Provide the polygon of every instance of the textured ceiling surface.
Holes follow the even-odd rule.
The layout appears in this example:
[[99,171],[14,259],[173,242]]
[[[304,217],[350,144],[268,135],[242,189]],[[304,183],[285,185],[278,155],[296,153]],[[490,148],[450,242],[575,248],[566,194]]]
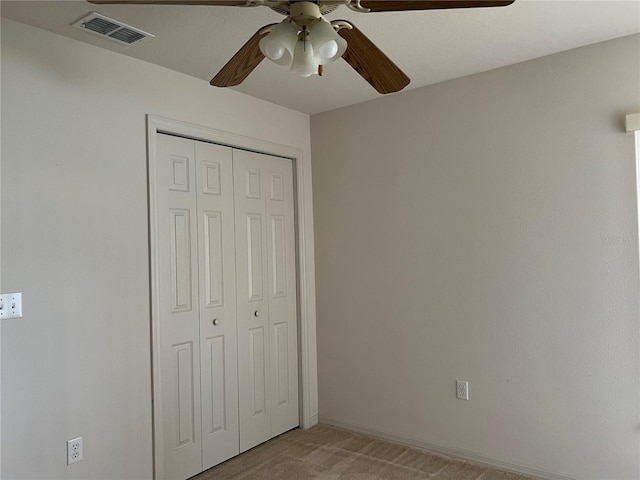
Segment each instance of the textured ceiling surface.
[[[328,20],[343,19],[351,21],[382,49],[411,79],[409,90],[582,46],[640,32],[640,2],[636,0],[568,0],[518,0],[509,7],[358,14],[342,6],[327,16]],[[282,16],[265,7],[240,8],[236,7],[125,5],[93,5],[82,0],[68,1],[3,1],[1,5],[1,16],[178,71],[208,82],[239,48],[263,25],[281,21]],[[249,95],[310,114],[326,111],[376,98],[381,96],[342,60],[326,65],[324,77],[299,78],[285,68],[264,60],[242,85],[234,88]],[[130,46],[125,46],[76,29],[70,25],[92,10],[154,34],[155,38]]]

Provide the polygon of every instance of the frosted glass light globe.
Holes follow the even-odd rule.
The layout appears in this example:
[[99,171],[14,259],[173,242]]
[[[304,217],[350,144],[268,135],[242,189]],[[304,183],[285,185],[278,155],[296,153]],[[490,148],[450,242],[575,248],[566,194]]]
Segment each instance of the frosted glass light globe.
[[303,39],[299,39],[296,44],[294,54],[293,62],[291,68],[291,72],[303,77],[307,77],[317,73],[318,65],[313,52],[313,48],[310,42]]
[[293,52],[297,38],[297,27],[292,23],[285,20],[273,28],[270,33],[260,40],[259,45],[261,52],[270,60],[281,65],[290,65],[292,60]]
[[324,19],[322,19],[311,27],[309,35],[309,39],[312,44],[317,55],[317,63],[324,65],[336,60],[342,56],[346,50],[347,46],[346,40],[337,34],[333,25]]

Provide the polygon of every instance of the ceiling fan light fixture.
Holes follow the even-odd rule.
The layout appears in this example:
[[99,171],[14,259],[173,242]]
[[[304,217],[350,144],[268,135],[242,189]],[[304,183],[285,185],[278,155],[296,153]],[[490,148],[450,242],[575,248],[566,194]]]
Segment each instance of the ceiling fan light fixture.
[[347,47],[347,41],[338,35],[333,25],[321,17],[315,23],[308,25],[300,25],[295,19],[289,18],[274,26],[268,34],[258,42],[260,50],[265,57],[277,64],[289,66],[292,73],[305,77],[318,73],[318,67],[334,61],[341,57]]
[[298,29],[295,25],[288,21],[284,21],[274,27],[270,33],[259,42],[259,47],[262,53],[270,60],[281,65],[291,65],[295,46],[296,45]]

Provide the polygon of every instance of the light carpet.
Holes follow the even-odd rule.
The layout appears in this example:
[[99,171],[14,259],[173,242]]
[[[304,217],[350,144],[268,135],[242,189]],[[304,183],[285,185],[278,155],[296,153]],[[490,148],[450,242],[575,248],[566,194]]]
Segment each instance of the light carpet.
[[325,425],[318,425],[308,430],[292,430],[232,459],[193,477],[193,480],[400,480],[534,480],[529,477],[501,471],[399,444],[384,441]]

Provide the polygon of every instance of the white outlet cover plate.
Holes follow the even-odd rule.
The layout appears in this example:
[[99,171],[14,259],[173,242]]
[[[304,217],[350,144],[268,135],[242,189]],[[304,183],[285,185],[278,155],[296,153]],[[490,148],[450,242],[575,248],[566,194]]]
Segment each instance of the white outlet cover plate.
[[83,448],[82,437],[78,437],[67,441],[67,464],[70,465],[77,462],[83,460]]
[[16,293],[0,294],[0,319],[21,318],[22,316],[22,300],[21,291]]
[[466,381],[462,381],[456,380],[456,395],[458,399],[465,400],[469,400],[468,382]]

